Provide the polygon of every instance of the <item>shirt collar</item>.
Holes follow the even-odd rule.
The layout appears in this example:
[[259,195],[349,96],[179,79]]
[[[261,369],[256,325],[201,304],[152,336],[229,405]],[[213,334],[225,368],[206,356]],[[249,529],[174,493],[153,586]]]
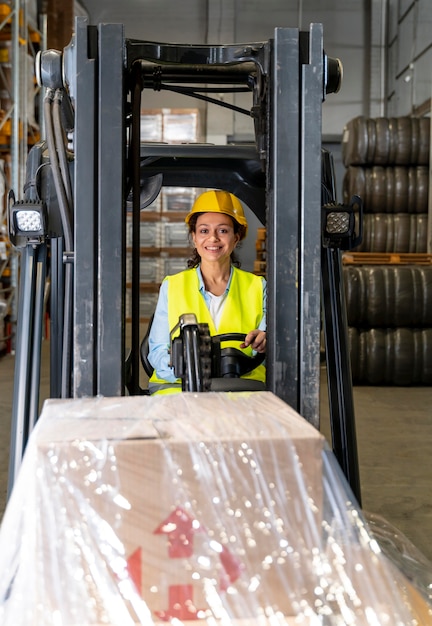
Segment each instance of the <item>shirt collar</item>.
[[[199,282],[199,290],[203,295],[205,292],[205,288],[203,279],[200,267],[200,265],[199,264],[196,268],[197,273]],[[233,267],[231,264],[230,274],[228,282],[226,288],[225,293],[228,293],[231,284],[233,273]]]

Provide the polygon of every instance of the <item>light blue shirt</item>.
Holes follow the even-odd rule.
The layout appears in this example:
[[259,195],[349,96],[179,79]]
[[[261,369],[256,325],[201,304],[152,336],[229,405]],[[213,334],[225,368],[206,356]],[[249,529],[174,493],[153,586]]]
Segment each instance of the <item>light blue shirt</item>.
[[[173,372],[173,368],[169,367],[170,356],[168,351],[170,346],[170,332],[168,318],[168,281],[163,281],[160,288],[158,300],[149,337],[149,349],[148,360],[156,371],[158,377],[170,382],[174,382],[177,380]],[[207,305],[210,311],[210,295],[206,292],[201,272],[199,265],[196,269],[199,282],[199,290]],[[262,277],[263,285],[263,316],[259,326],[259,330],[266,330],[266,280]],[[231,272],[226,289],[225,294],[228,294],[232,280],[233,268],[231,268]]]

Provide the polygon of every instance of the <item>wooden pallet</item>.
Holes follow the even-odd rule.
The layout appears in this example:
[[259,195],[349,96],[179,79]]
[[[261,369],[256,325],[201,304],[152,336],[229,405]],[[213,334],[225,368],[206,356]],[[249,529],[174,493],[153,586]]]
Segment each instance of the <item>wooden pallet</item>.
[[432,265],[432,254],[420,253],[384,253],[362,252],[345,252],[342,256],[342,260],[343,264],[366,264],[370,265],[373,264],[377,265],[384,264],[411,264]]

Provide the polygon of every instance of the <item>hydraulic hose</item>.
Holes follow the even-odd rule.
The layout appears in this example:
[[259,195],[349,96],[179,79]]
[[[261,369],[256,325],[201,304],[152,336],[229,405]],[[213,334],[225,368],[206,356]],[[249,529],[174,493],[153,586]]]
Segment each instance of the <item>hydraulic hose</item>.
[[69,209],[67,196],[61,173],[55,136],[53,119],[51,106],[54,98],[54,91],[48,88],[44,100],[44,117],[46,128],[46,136],[54,182],[59,204],[60,215],[62,224],[66,251],[73,251],[73,242],[71,222],[69,215]]
[[65,141],[63,128],[61,120],[61,108],[63,97],[63,91],[57,88],[52,105],[53,118],[54,134],[59,161],[60,171],[65,191],[68,210],[69,221],[73,223],[72,214],[72,204],[73,200],[72,195],[72,190]]
[[[44,116],[47,142],[54,182],[58,200],[66,252],[72,252],[74,247],[70,214],[70,206],[68,202],[68,194],[65,188],[60,166],[59,155],[65,149],[62,137],[61,144],[57,149],[52,110],[52,104],[55,92],[51,89],[47,89],[44,101]],[[65,398],[70,397],[71,383],[71,349],[72,327],[72,312],[73,266],[70,262],[65,264],[64,305],[63,334],[61,377],[61,397]]]

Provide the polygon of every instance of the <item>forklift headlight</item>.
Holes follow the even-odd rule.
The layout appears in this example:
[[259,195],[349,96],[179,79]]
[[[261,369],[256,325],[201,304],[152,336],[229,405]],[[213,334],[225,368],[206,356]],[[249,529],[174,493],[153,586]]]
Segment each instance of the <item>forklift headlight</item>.
[[[323,246],[327,248],[338,248],[342,250],[349,250],[355,248],[361,243],[362,237],[362,219],[363,207],[361,198],[357,196],[353,196],[349,205],[331,203],[327,204],[322,207],[322,228]],[[357,223],[359,232],[356,234],[356,227]]]
[[354,217],[352,213],[345,212],[341,212],[329,211],[326,216],[326,223],[325,228],[326,234],[330,236],[335,235],[342,235],[350,232],[350,228],[351,230]]
[[13,213],[15,225],[15,231],[22,234],[27,233],[44,234],[44,230],[43,215],[37,210],[31,209],[18,209]]
[[9,193],[10,202],[8,216],[9,236],[11,243],[17,247],[23,247],[29,244],[36,244],[40,243],[44,240],[47,233],[47,215],[45,203],[34,200],[15,201],[13,193]]

